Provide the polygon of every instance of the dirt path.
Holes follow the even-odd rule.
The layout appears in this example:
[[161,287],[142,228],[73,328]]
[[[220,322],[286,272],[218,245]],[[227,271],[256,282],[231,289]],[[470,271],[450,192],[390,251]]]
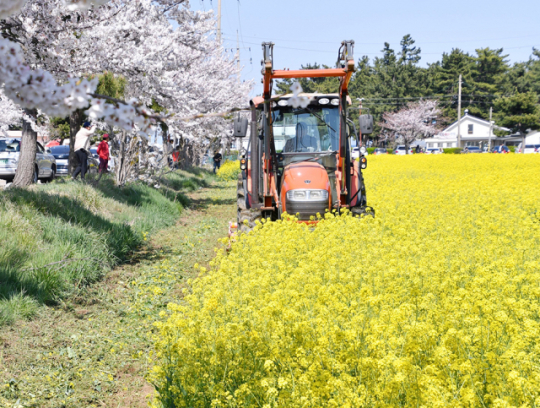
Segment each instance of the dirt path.
[[150,237],[148,246],[135,255],[132,262],[110,272],[104,281],[89,288],[85,293],[54,308],[43,308],[35,320],[28,322],[23,321],[0,330],[0,407],[78,407],[146,407],[154,388],[144,380],[145,373],[152,367],[152,325],[169,302],[181,302],[182,288],[195,273],[192,266],[196,263],[203,264],[213,258],[218,239],[226,235],[229,221],[235,218],[235,200],[233,184],[218,183],[189,195],[193,203],[175,226]]

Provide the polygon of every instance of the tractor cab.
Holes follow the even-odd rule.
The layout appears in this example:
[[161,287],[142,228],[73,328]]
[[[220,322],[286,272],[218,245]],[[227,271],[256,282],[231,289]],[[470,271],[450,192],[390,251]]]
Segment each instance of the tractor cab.
[[[241,160],[241,176],[238,183],[238,227],[240,231],[247,231],[254,227],[256,220],[262,218],[278,219],[285,213],[295,215],[301,222],[312,222],[327,211],[348,209],[358,214],[373,213],[371,208],[367,206],[365,188],[362,171],[368,165],[365,157],[362,153],[358,161],[351,159],[351,146],[359,143],[360,134],[348,116],[348,108],[351,104],[347,87],[354,68],[352,56],[352,42],[343,41],[340,53],[341,58],[336,69],[289,71],[277,71],[272,69],[273,43],[262,43],[265,56],[263,72],[264,94],[251,100],[251,116],[249,156]],[[330,94],[291,94],[271,96],[272,79],[278,78],[326,77],[340,77],[339,92]],[[235,136],[242,137],[247,131],[247,119],[238,118],[235,122]],[[362,115],[361,126],[366,134],[372,124],[367,115]]]

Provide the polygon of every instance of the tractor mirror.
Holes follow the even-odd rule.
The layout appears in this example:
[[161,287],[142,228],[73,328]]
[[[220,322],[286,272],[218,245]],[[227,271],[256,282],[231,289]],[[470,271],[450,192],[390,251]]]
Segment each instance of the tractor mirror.
[[364,114],[359,117],[359,121],[360,131],[362,135],[366,134],[371,134],[373,131],[373,116],[369,114]]
[[234,124],[233,137],[235,137],[242,138],[246,136],[247,132],[248,122],[247,118],[241,117],[239,114],[234,120]]

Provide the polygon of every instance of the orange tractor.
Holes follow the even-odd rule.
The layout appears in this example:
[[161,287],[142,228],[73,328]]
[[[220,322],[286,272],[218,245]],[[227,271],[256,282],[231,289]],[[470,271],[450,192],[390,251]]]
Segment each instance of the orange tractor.
[[[262,97],[255,97],[250,103],[251,111],[250,138],[246,154],[240,161],[241,173],[239,177],[237,194],[238,230],[246,232],[255,227],[255,221],[262,218],[279,219],[284,212],[294,215],[301,221],[309,222],[328,211],[347,209],[358,215],[374,215],[373,209],[367,206],[365,183],[362,172],[367,166],[364,146],[358,149],[358,157],[353,159],[351,149],[354,142],[359,147],[361,135],[372,133],[373,121],[371,115],[359,115],[360,132],[356,131],[355,123],[348,116],[348,105],[352,104],[348,92],[348,85],[355,68],[353,56],[353,41],[343,41],[340,50],[336,69],[273,70],[273,43],[263,43],[264,58],[263,75],[264,92]],[[307,78],[339,77],[339,93],[331,94],[303,94],[271,95],[273,79]],[[234,137],[246,137],[249,120],[239,117],[234,120]]]

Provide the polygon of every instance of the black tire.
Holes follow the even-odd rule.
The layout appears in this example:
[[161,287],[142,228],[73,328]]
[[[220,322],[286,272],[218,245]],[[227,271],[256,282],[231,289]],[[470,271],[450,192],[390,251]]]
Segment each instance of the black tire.
[[34,166],[34,171],[32,177],[32,183],[35,184],[38,182],[39,176],[39,170],[37,166]]
[[44,182],[49,183],[53,181],[56,175],[56,169],[53,165],[52,168],[52,172],[50,176],[48,178],[44,179]]
[[262,211],[251,208],[247,209],[247,198],[244,190],[243,183],[242,174],[240,174],[238,178],[237,189],[237,214],[238,232],[241,233],[243,232],[246,233],[252,230],[256,225],[256,221],[262,219]]

